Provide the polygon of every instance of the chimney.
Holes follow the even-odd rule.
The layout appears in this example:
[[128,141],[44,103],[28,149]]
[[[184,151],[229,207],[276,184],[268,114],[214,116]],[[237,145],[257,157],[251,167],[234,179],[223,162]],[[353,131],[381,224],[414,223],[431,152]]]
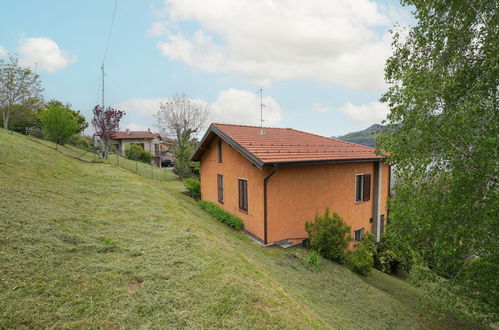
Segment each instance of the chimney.
[[131,134],[130,129],[127,128],[126,131],[127,136],[130,136]]
[[150,127],[149,129],[148,127],[148,132],[151,133]]

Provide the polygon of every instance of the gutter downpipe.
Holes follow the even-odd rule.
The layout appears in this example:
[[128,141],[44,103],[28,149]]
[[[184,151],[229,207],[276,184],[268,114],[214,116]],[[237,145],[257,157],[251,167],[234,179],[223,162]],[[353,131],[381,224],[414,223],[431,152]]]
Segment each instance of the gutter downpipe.
[[278,165],[274,163],[274,166],[272,170],[264,179],[264,245],[268,245],[267,234],[267,184],[268,180],[277,170]]

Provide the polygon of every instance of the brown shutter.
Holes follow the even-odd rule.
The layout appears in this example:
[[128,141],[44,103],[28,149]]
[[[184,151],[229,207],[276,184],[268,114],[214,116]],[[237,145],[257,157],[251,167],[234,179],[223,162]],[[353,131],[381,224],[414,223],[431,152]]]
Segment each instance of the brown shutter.
[[242,184],[243,184],[242,180],[238,180],[238,188],[239,204],[239,209],[243,209],[243,205],[242,200],[243,202],[242,189]]
[[369,201],[370,199],[371,178],[371,174],[364,174],[363,183],[363,201]]

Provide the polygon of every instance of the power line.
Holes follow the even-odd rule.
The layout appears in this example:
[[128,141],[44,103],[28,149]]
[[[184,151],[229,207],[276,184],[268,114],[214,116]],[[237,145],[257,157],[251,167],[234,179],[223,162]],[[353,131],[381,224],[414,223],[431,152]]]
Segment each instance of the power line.
[[114,24],[116,12],[117,4],[118,0],[115,0],[114,8],[110,26],[107,38],[105,49],[101,66],[101,75],[102,99],[102,109],[105,109],[105,88],[104,90],[105,82],[104,80],[105,76],[104,65],[107,55],[110,43],[110,40]]
[[106,45],[102,62],[103,65],[108,54],[107,53],[109,48],[111,35],[113,28],[115,17],[117,5],[118,0],[115,0],[115,1],[112,18],[108,34]]

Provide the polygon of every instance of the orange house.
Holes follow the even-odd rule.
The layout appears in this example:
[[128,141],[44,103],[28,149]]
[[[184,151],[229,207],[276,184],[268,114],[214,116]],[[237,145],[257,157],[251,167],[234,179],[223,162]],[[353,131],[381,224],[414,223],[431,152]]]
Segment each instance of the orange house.
[[200,162],[201,198],[215,203],[227,211],[236,215],[243,220],[246,231],[264,244],[285,241],[294,242],[308,238],[304,225],[307,220],[312,220],[317,213],[322,214],[326,207],[339,214],[351,228],[354,241],[359,240],[363,232],[368,231],[374,233],[379,240],[385,224],[387,212],[386,205],[389,192],[390,170],[383,157],[376,154],[373,148],[316,135],[288,128],[264,128],[248,126],[220,124],[214,123],[209,128],[192,156],[192,160]]

